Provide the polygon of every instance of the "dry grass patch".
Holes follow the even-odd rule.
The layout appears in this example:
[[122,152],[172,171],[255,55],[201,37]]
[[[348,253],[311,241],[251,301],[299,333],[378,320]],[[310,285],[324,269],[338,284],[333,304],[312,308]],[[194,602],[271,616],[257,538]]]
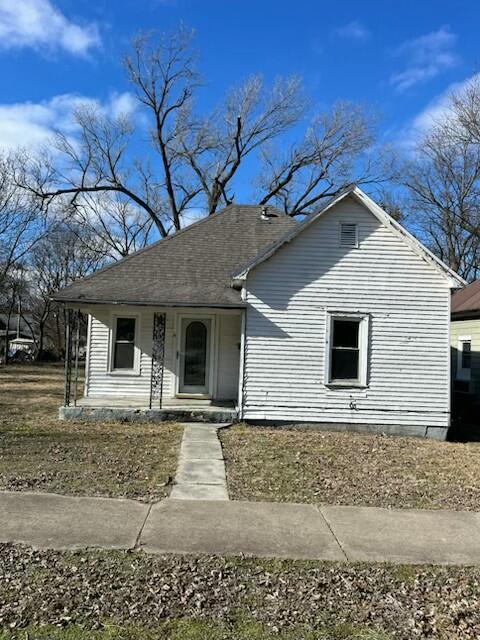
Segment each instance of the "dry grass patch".
[[0,640],[81,640],[138,640],[142,638],[180,640],[409,640],[417,639],[464,640],[480,637],[479,569],[465,567],[397,566],[385,564],[354,564],[169,555],[162,556],[108,551],[83,551],[75,552],[41,551],[10,545],[0,545],[0,624],[6,631]]
[[183,428],[175,423],[140,424],[112,422],[62,422],[57,419],[58,408],[62,401],[63,368],[58,365],[11,365],[0,369],[0,490],[35,490],[77,495],[98,495],[116,497],[132,497],[150,500],[165,497],[169,492],[169,483],[175,472]]
[[328,432],[304,428],[274,429],[240,425],[220,432],[226,462],[229,493],[233,499],[299,502],[386,507],[467,510],[480,510],[480,444],[439,442],[417,438],[391,437],[378,435]]

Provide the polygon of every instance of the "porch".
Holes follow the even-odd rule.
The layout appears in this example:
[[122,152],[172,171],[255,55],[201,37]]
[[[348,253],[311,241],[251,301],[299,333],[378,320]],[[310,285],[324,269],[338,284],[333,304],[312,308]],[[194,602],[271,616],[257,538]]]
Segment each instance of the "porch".
[[101,305],[81,310],[88,315],[87,342],[84,385],[79,378],[79,310],[70,310],[67,331],[67,343],[64,404],[59,411],[60,419],[165,420],[231,422],[237,419],[241,341],[241,310],[165,309],[151,309]]
[[238,420],[238,414],[234,401],[215,401],[188,399],[165,399],[162,403],[162,407],[150,407],[149,398],[127,397],[114,399],[110,397],[88,398],[79,398],[76,404],[59,407],[59,417],[63,420],[111,420],[139,422],[144,421],[161,421],[204,422],[219,423],[234,422]]

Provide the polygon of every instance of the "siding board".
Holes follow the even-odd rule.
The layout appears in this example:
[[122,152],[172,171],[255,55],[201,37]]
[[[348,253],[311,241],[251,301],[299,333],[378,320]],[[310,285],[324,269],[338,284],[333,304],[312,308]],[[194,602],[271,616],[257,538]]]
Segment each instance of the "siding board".
[[[88,365],[85,392],[88,397],[109,397],[113,399],[121,397],[134,397],[149,398],[150,392],[151,364],[153,325],[153,310],[131,307],[124,310],[125,314],[138,314],[140,324],[139,329],[140,368],[139,374],[125,375],[116,375],[109,372],[110,332],[114,315],[121,315],[121,308],[117,306],[102,305],[90,310],[89,323],[89,347],[87,355]],[[240,339],[240,316],[232,314],[218,314],[218,338],[217,395],[218,399],[236,399],[238,388],[239,354],[238,345]],[[176,324],[177,312],[168,310],[166,314],[165,339],[165,359],[163,392],[165,398],[174,398],[176,391]]]
[[[270,258],[249,273],[246,281],[247,321],[245,360],[244,416],[248,419],[384,424],[412,426],[449,426],[449,285],[431,265],[416,254],[357,201],[347,197]],[[370,318],[368,389],[332,389],[324,385],[324,349],[327,311],[369,312]],[[340,247],[338,237],[339,220],[358,223],[359,248]]]

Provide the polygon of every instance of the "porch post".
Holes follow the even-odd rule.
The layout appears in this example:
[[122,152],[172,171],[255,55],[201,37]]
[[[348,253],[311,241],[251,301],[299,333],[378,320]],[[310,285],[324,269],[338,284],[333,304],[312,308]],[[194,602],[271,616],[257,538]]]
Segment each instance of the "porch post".
[[160,409],[162,408],[163,388],[164,366],[165,336],[166,313],[154,313],[153,322],[152,353],[150,395],[149,408],[152,409],[153,400],[158,399]]
[[70,401],[71,381],[71,325],[72,309],[66,309],[65,316],[65,374],[64,397],[64,406],[69,406]]
[[243,308],[241,316],[240,350],[239,367],[238,396],[237,400],[238,412],[238,416],[240,420],[243,419],[244,405],[245,381],[245,367],[246,345],[246,310]]
[[76,324],[75,331],[74,354],[74,406],[78,405],[77,404],[78,379],[79,369],[79,352],[80,330],[80,314],[79,310],[75,310],[74,315],[74,320]]

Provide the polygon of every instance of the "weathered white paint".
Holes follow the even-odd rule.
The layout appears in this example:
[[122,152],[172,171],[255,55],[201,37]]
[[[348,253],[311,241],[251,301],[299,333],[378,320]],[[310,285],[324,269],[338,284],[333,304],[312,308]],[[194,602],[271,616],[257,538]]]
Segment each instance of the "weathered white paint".
[[[427,259],[355,198],[348,196],[248,273],[245,285],[247,302],[244,400],[243,415],[247,419],[438,426],[449,426],[449,307],[451,282],[431,260]],[[370,316],[367,388],[330,389],[324,379],[326,325],[327,311],[364,313]],[[338,227],[340,221],[358,224],[358,248],[340,247]]]
[[[328,214],[334,208],[339,211],[338,205],[345,200],[355,201],[364,207],[379,221],[381,225],[387,228],[419,257],[429,263],[437,273],[447,280],[452,288],[460,288],[467,283],[462,278],[436,256],[403,227],[400,223],[387,214],[383,209],[358,187],[354,187],[346,190],[333,199],[323,208],[316,213],[309,216],[301,224],[294,228],[281,239],[256,256],[251,262],[240,271],[232,275],[233,281],[240,284],[252,269],[273,255],[281,248],[303,233],[305,229],[314,224],[321,218]],[[347,220],[338,222],[348,224]],[[337,226],[339,234],[340,230]]]
[[241,331],[241,315],[221,315],[218,319],[218,337],[217,360],[217,387],[216,398],[220,400],[237,399],[240,361]]
[[[96,305],[88,308],[89,316],[85,395],[91,398],[110,397],[114,398],[129,397],[148,398],[150,393],[151,354],[153,327],[153,312],[158,311],[166,311],[166,316],[164,386],[163,391],[165,398],[174,398],[178,389],[177,332],[180,317],[187,315],[201,317],[205,315],[202,311],[191,309],[159,309],[114,305]],[[240,311],[217,312],[215,314],[215,361],[213,367],[215,378],[212,383],[215,399],[236,399],[237,393],[239,362],[239,351],[237,345],[240,341]],[[123,315],[128,316],[136,315],[139,322],[138,332],[139,368],[138,373],[112,372],[110,367],[112,331],[115,318]]]

